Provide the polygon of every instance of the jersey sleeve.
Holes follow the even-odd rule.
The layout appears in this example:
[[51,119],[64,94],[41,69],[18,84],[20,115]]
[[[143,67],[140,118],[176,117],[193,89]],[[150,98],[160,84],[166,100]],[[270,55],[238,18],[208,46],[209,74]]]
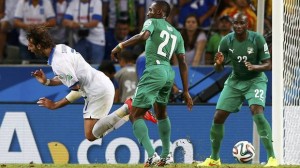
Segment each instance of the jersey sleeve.
[[71,64],[70,66],[68,62],[67,64],[62,65],[59,69],[58,68],[56,72],[60,75],[59,76],[63,75],[63,78],[60,78],[64,85],[65,84],[68,88],[72,89],[72,87],[76,85],[77,83],[78,85],[78,81],[79,81],[75,73],[75,71],[71,66]]
[[152,33],[154,29],[154,27],[153,20],[149,19],[145,21],[143,27],[142,32],[146,31],[146,30],[150,32],[152,35]]
[[257,50],[258,54],[259,60],[265,60],[270,58],[270,54],[269,51],[268,46],[263,36],[259,34],[256,39],[256,41],[258,52]]
[[182,36],[180,35],[178,39],[180,39],[178,41],[178,45],[176,49],[175,54],[178,54],[176,55],[181,54],[185,54],[184,42]]

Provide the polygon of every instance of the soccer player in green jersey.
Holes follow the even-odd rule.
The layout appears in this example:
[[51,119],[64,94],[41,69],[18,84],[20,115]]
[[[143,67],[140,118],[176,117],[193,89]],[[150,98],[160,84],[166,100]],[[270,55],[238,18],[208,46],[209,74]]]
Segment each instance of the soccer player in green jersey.
[[[166,165],[166,159],[170,149],[170,143],[171,125],[167,113],[166,108],[168,101],[170,92],[173,85],[175,74],[170,63],[171,57],[175,54],[179,62],[180,73],[183,86],[183,93],[188,109],[191,110],[193,102],[188,91],[188,77],[187,66],[185,60],[185,54],[184,43],[181,34],[171,25],[165,20],[169,15],[170,11],[170,7],[168,3],[164,1],[154,1],[151,5],[147,14],[149,19],[145,21],[142,31],[138,34],[127,40],[121,43],[113,49],[111,55],[112,59],[117,59],[117,55],[123,48],[137,44],[146,40],[146,46],[145,50],[146,56],[146,68],[138,84],[133,100],[130,116],[130,120],[133,124],[133,132],[135,136],[148,153],[148,159],[144,166],[148,167],[153,165],[162,166]],[[148,129],[143,119],[145,112],[151,108],[153,104],[155,113],[158,120],[158,125],[159,135],[162,142],[162,152],[160,156],[157,155],[150,141],[148,133]]]
[[263,113],[264,112],[267,83],[268,79],[263,71],[271,70],[271,60],[268,47],[263,36],[255,32],[246,30],[248,25],[247,18],[243,13],[239,13],[233,16],[233,26],[234,32],[227,35],[222,39],[219,45],[219,50],[215,57],[215,69],[218,71],[223,70],[224,66],[224,62],[231,61],[232,67],[232,72],[225,83],[224,87],[217,103],[216,110],[210,132],[211,148],[211,155],[204,162],[197,165],[198,167],[205,166],[217,166],[221,165],[219,153],[222,139],[224,135],[224,123],[228,116],[232,113],[238,112],[244,100],[247,100],[250,110],[252,114],[252,118],[256,124],[259,135],[267,152],[268,162],[265,166],[268,167],[278,166],[278,162],[275,158],[272,141],[272,133],[271,128]]

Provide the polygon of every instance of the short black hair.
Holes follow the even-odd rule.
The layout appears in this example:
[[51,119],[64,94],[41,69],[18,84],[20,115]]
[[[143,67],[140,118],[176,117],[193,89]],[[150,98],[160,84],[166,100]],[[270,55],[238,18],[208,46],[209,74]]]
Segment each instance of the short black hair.
[[230,16],[226,15],[223,15],[219,17],[219,21],[223,21],[224,20],[230,22],[232,22],[232,18]]
[[116,22],[116,24],[125,24],[129,25],[130,23],[129,19],[118,19]]
[[126,62],[130,62],[135,63],[136,59],[136,58],[132,51],[128,50],[123,50],[120,54],[120,58],[118,59],[122,59]]
[[158,5],[158,6],[162,8],[163,12],[164,12],[166,17],[168,17],[170,14],[171,8],[169,4],[165,1],[161,0],[158,0],[154,2]]
[[111,74],[116,73],[116,69],[114,65],[114,62],[109,60],[103,60],[103,61],[99,67],[98,70],[104,72],[102,73],[106,73]]

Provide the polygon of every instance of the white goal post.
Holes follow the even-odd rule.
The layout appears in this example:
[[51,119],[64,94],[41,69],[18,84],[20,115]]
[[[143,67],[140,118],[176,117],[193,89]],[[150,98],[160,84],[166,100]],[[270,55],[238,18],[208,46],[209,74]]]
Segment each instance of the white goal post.
[[282,164],[300,165],[300,0],[273,0],[272,13],[272,89],[272,128],[275,154],[281,165]]

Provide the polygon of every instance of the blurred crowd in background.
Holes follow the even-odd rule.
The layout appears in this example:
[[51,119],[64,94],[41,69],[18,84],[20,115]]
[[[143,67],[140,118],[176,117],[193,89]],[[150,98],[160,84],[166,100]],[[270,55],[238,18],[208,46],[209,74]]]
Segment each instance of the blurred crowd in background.
[[[135,67],[136,62],[143,62],[144,56],[144,44],[125,49],[117,63],[110,60],[110,51],[119,43],[126,40],[141,31],[144,22],[147,18],[147,11],[153,0],[0,0],[0,64],[47,64],[47,60],[42,57],[36,56],[27,49],[26,29],[33,24],[42,24],[48,26],[52,35],[56,43],[64,43],[74,48],[83,55],[87,62],[96,66],[110,77],[118,90],[115,102],[123,101],[127,96],[122,95],[122,92],[129,92],[133,95],[138,79],[138,77],[129,74],[129,78],[133,78],[129,84],[125,79],[121,72],[138,74],[131,67]],[[256,31],[257,17],[257,0],[165,0],[171,5],[172,9],[170,15],[167,20],[182,33],[185,44],[187,65],[192,66],[212,65],[214,56],[217,51],[221,38],[232,31],[232,19],[233,15],[239,12],[245,13],[248,18],[249,30]],[[270,34],[272,23],[272,0],[265,0],[264,34]],[[120,64],[121,70],[126,67],[127,71],[116,72],[114,64]],[[173,59],[171,64],[176,65],[176,59]]]
[[[144,22],[147,18],[147,11],[153,0],[0,0],[0,63],[11,64],[44,64],[48,61],[34,55],[27,50],[26,28],[33,24],[43,24],[49,27],[56,43],[64,43],[73,47],[84,56],[89,63],[101,65],[104,60],[110,60],[110,52],[117,44],[129,38],[141,30]],[[231,32],[232,26],[231,19],[234,14],[238,12],[243,12],[248,16],[249,26],[249,30],[256,31],[256,17],[257,0],[165,0],[171,5],[172,9],[171,13],[167,20],[181,32],[185,42],[187,63],[191,66],[208,65],[213,64],[213,57],[217,49],[218,43],[223,36]],[[265,22],[264,29],[266,33],[271,32],[272,0],[265,0]],[[136,59],[139,55],[143,53],[144,45],[142,44],[133,48],[128,48]],[[176,65],[176,60],[172,60],[174,65]]]

